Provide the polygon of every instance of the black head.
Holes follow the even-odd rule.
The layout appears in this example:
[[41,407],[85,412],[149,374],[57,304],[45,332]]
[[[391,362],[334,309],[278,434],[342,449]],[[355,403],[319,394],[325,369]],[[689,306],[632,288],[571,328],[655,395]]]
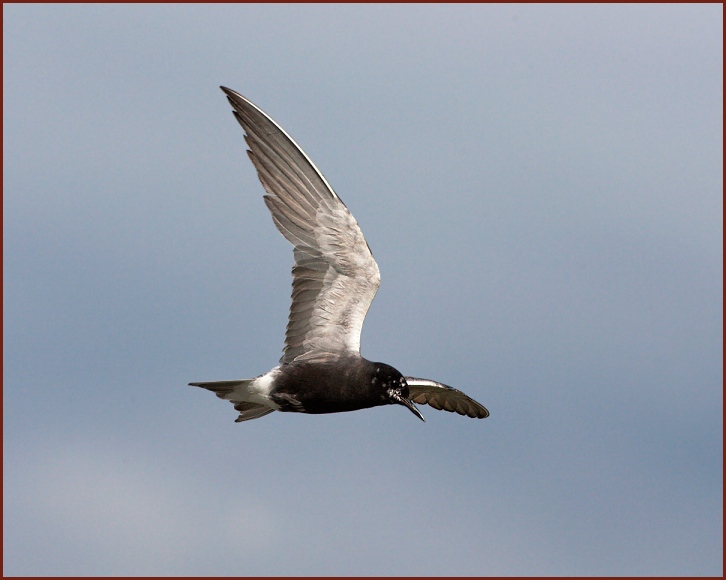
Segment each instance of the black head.
[[423,421],[425,421],[423,416],[412,401],[409,398],[409,388],[405,379],[401,373],[391,366],[384,363],[373,363],[374,367],[374,373],[373,382],[384,391],[384,396],[390,404],[398,404],[403,405]]

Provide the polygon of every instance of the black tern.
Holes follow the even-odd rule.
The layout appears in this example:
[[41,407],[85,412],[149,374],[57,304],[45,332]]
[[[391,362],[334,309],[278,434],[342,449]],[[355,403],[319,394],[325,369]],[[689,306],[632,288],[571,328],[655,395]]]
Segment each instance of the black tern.
[[416,403],[474,418],[485,418],[490,414],[486,408],[462,392],[436,381],[406,376],[387,364],[369,361],[360,355],[360,338],[363,321],[380,284],[379,269],[355,219],[308,156],[274,120],[242,95],[225,87],[221,87],[233,109],[233,114],[244,130],[249,155],[265,190],[264,201],[278,230],[294,247],[292,302],[280,364],[267,373],[252,379],[189,383],[213,391],[217,396],[231,402],[239,413],[236,422],[259,418],[275,411],[313,414],[343,412],[390,404],[400,404],[425,421]]

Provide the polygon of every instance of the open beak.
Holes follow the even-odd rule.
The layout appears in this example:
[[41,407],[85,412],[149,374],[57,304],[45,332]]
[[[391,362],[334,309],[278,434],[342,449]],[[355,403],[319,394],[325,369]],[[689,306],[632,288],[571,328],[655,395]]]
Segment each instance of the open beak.
[[398,403],[406,407],[420,419],[425,422],[425,419],[414,403],[410,400],[397,393],[391,393],[393,399]]

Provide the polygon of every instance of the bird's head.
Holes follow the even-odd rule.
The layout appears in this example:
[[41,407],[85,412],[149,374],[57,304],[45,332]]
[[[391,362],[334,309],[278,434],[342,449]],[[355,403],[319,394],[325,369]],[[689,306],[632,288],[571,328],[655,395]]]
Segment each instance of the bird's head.
[[423,421],[425,421],[423,416],[409,397],[409,388],[405,378],[399,371],[389,365],[382,363],[374,363],[374,373],[373,382],[378,384],[383,390],[384,394],[390,404],[398,404],[403,405]]

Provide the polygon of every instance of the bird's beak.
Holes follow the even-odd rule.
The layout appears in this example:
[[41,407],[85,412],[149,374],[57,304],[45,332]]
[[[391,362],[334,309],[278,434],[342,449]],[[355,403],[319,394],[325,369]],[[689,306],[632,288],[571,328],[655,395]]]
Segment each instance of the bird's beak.
[[412,413],[425,422],[425,419],[414,403],[410,400],[395,392],[392,392],[391,395],[394,400],[398,403],[404,406],[409,409]]

